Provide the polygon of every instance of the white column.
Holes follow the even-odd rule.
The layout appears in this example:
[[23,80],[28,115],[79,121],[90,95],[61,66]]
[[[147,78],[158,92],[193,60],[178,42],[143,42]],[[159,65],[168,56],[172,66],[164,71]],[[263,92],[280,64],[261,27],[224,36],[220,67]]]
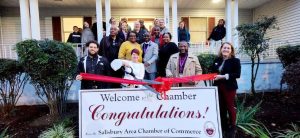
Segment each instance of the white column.
[[173,29],[173,42],[177,44],[178,42],[178,35],[177,30],[178,26],[177,11],[177,0],[173,0],[172,5],[172,21],[173,27],[172,25]]
[[169,29],[170,28],[169,21],[169,17],[170,19],[169,14],[169,0],[164,0],[164,18],[165,26]]
[[111,9],[110,0],[105,0],[105,10],[106,24],[106,36],[109,36],[110,32],[110,26],[111,26],[109,22],[109,21],[111,17]]
[[19,0],[20,8],[20,16],[21,20],[22,40],[31,39],[31,33],[30,29],[31,31],[30,23],[29,8],[29,4],[28,0]]
[[3,30],[2,23],[2,18],[0,15],[0,35],[1,43],[0,41],[1,48],[0,46],[1,50],[0,49],[1,53],[0,55],[2,56],[0,56],[1,58],[5,58],[4,54],[5,56],[5,48],[3,44],[3,36],[4,38],[3,33],[2,28]]
[[101,0],[96,0],[96,14],[97,30],[97,36],[98,42],[99,44],[103,36],[103,25],[102,21],[103,23],[102,18],[102,5]]
[[225,23],[226,29],[226,42],[232,42],[232,33],[231,28],[232,30],[231,17],[231,0],[225,0],[225,2],[226,8],[225,6],[226,19]]
[[238,4],[238,0],[234,0],[234,11],[233,15],[234,13],[233,18],[234,18],[233,23],[234,33],[233,40],[234,46],[235,48],[239,48],[239,41],[238,32],[236,28],[238,26],[239,16],[238,14],[239,10],[238,11],[239,7]]
[[31,31],[32,39],[40,40],[41,39],[40,32],[40,24],[39,13],[38,0],[29,0],[30,6],[30,13]]

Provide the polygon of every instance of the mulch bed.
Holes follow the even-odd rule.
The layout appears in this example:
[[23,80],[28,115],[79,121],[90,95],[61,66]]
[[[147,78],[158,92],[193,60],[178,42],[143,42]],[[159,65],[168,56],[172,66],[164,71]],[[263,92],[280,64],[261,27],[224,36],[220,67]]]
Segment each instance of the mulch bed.
[[[246,106],[256,105],[258,103],[262,100],[261,108],[259,112],[256,115],[256,119],[261,122],[267,127],[270,132],[272,132],[288,128],[290,128],[289,124],[294,123],[300,125],[300,94],[275,93],[274,92],[270,93],[266,92],[268,93],[260,93],[254,96],[248,96],[246,101]],[[242,100],[244,96],[239,96],[239,99]]]
[[30,125],[34,120],[38,118],[46,115],[48,111],[48,109],[46,106],[36,105],[34,106],[18,106],[11,117],[5,118],[0,118],[0,129],[5,129],[3,128],[9,127],[8,132],[9,135],[15,137],[22,137],[26,138],[33,137],[38,137],[38,136],[41,132],[41,131],[45,130],[48,126],[38,125],[40,126],[34,126]]
[[[259,93],[254,96],[246,95],[246,106],[253,106],[263,100],[260,112],[256,115],[256,119],[260,121],[272,132],[284,129],[289,128],[289,124],[293,122],[299,125],[300,117],[300,94],[291,94],[275,92],[268,92],[266,93]],[[40,133],[48,128],[52,125],[54,121],[49,119],[48,108],[44,105],[36,105],[32,106],[18,106],[11,117],[7,118],[3,118],[3,115],[0,114],[0,131],[1,131],[8,126],[9,128],[8,134],[11,136],[21,138],[36,138]],[[75,125],[75,129],[78,136],[78,103],[73,103],[68,105],[68,111],[67,115],[72,119]],[[237,99],[241,100],[244,98],[244,94],[240,94]]]

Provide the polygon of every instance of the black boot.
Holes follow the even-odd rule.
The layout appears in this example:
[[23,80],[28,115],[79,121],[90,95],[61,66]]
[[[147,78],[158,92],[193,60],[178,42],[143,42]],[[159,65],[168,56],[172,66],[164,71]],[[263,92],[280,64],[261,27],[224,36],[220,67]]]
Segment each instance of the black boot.
[[229,126],[229,128],[227,132],[227,137],[230,138],[235,138],[236,132],[236,126]]
[[225,123],[221,123],[222,125],[222,132],[223,138],[227,138],[228,136],[229,129],[228,124],[224,125],[223,124]]

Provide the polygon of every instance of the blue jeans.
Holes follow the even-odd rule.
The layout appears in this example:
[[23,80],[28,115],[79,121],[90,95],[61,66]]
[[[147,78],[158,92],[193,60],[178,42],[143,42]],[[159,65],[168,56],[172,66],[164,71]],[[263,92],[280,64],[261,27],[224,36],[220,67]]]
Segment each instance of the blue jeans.
[[145,71],[145,74],[144,79],[149,80],[154,80],[156,77],[156,72],[153,73],[149,73]]

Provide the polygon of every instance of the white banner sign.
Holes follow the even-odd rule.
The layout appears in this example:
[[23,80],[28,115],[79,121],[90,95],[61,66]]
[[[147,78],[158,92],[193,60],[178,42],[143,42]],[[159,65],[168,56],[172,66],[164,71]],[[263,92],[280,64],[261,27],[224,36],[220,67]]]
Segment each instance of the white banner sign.
[[79,129],[81,138],[97,138],[120,137],[198,137],[202,138],[207,137],[222,138],[220,121],[218,101],[217,87],[206,87],[204,88],[174,88],[167,92],[167,99],[163,100],[160,95],[156,95],[153,93],[143,89],[127,89],[93,90],[84,90],[80,91],[79,104]]

